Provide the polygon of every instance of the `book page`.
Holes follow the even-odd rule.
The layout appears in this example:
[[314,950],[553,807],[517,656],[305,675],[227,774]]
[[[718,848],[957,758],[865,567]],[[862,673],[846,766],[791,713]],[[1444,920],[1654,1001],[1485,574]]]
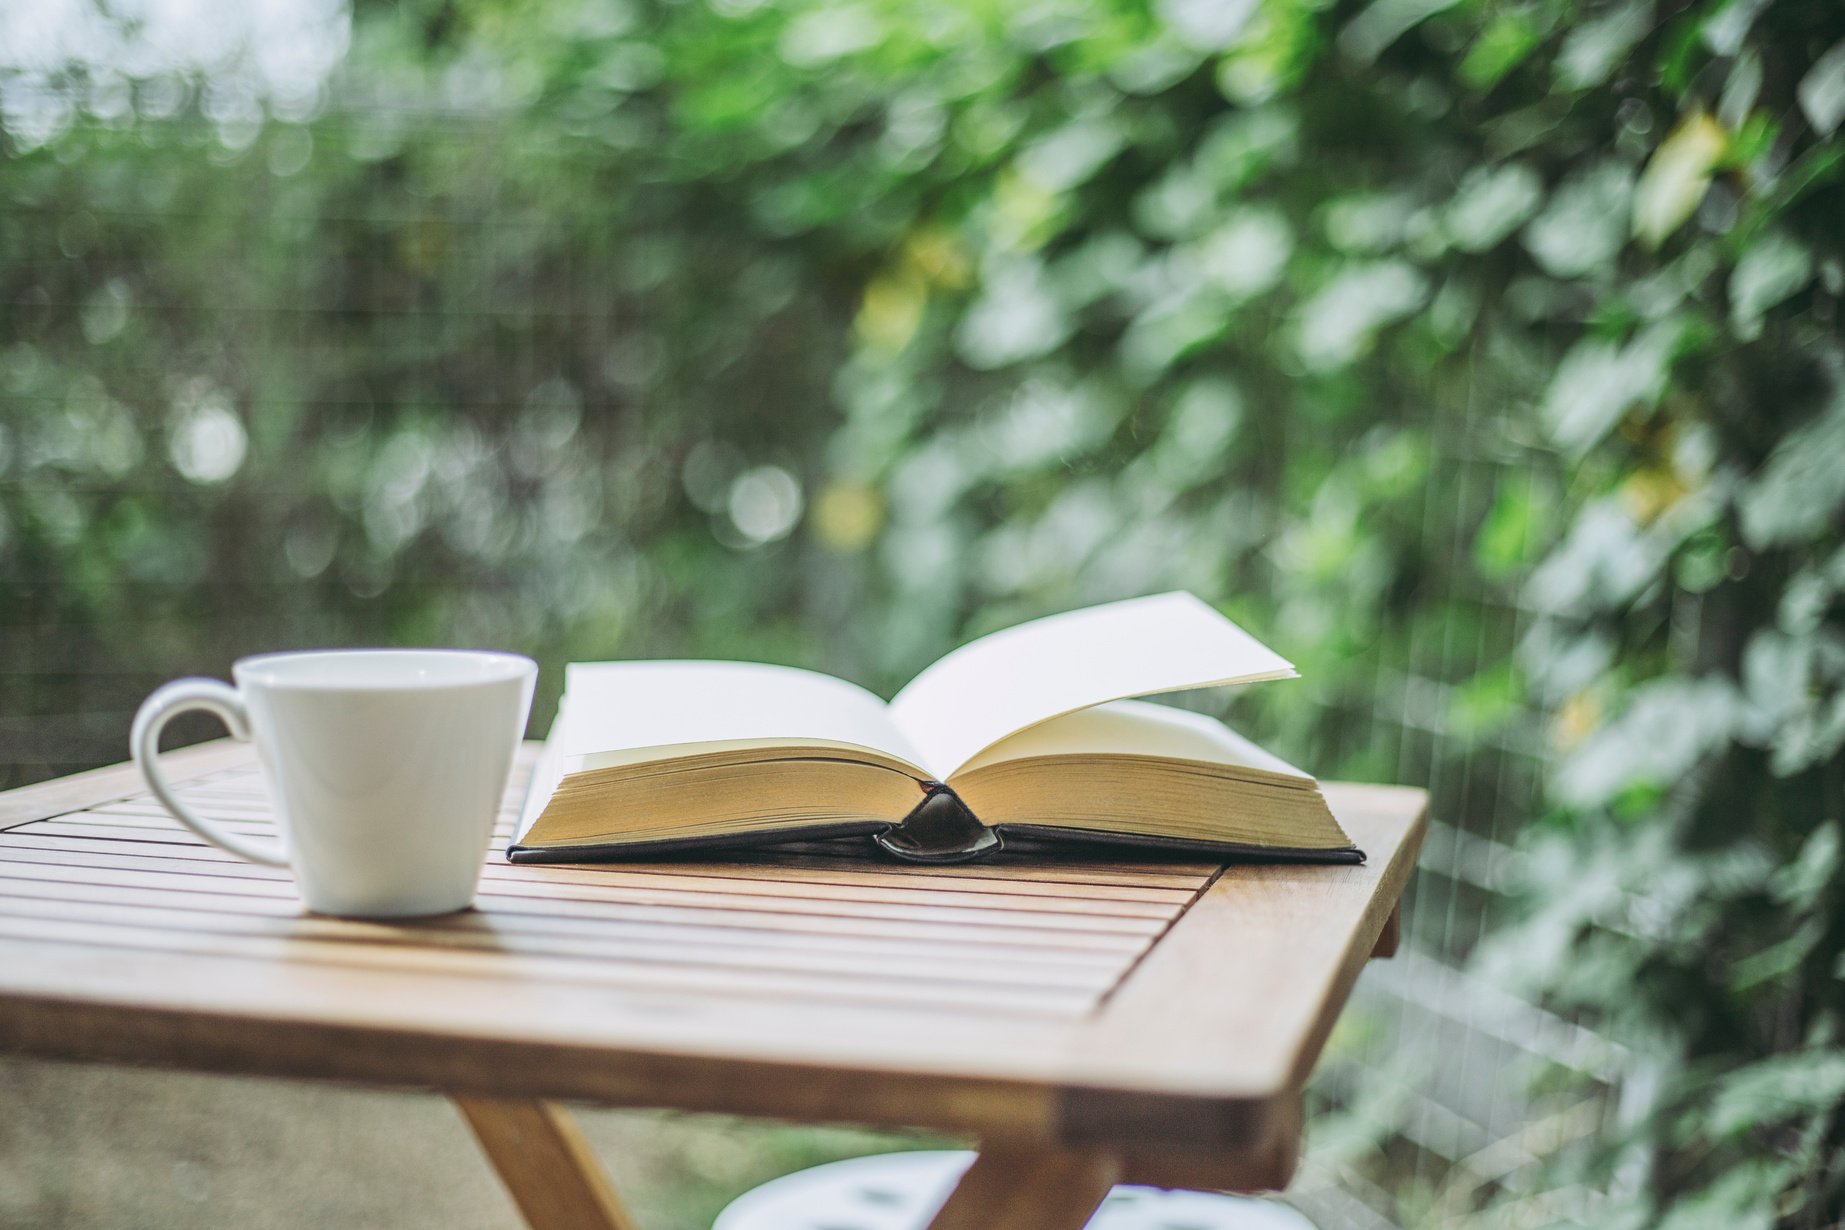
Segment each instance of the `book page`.
[[[540,752],[533,769],[521,807],[520,817],[515,829],[511,844],[518,845],[523,841],[558,785],[561,775],[561,756],[556,744],[547,740]],[[562,729],[564,718],[561,710],[553,724],[553,733]]]
[[606,763],[647,758],[633,753],[718,744],[769,746],[805,745],[863,747],[917,766],[917,751],[890,718],[883,700],[861,687],[818,673],[794,668],[747,663],[688,661],[573,663],[567,669],[564,706],[550,740],[564,757],[610,756]]
[[961,767],[958,777],[1001,762],[1052,756],[1117,755],[1169,758],[1226,765],[1299,780],[1302,785],[1314,785],[1314,778],[1208,716],[1153,703],[1129,700],[1113,702],[1056,717],[992,744]]
[[1052,717],[1111,701],[1165,692],[1295,676],[1292,665],[1192,594],[1171,593],[1124,601],[1043,618],[983,637],[953,652],[924,671],[890,703],[890,717],[922,755],[921,766],[943,779],[989,745]]

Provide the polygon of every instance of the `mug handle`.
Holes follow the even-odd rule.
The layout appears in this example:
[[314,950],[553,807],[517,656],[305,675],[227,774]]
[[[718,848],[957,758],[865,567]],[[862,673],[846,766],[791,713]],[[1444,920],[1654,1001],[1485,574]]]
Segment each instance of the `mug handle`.
[[211,678],[188,678],[166,684],[150,695],[138,709],[131,732],[131,755],[152,792],[176,819],[204,839],[248,861],[285,868],[289,864],[279,842],[241,837],[220,829],[191,811],[173,792],[158,765],[158,739],[167,722],[182,712],[197,709],[217,715],[234,738],[248,742],[251,729],[242,699],[234,688]]

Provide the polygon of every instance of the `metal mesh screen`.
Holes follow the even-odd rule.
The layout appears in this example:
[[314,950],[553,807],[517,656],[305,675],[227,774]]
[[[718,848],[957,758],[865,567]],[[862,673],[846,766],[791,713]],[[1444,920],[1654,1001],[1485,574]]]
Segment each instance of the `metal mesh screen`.
[[[0,552],[0,784],[12,785],[121,759],[133,705],[161,680],[264,648],[406,638],[579,649],[579,613],[621,621],[662,578],[634,552],[681,550],[680,535],[710,532],[666,507],[686,477],[631,461],[654,407],[605,370],[612,353],[625,374],[650,369],[651,398],[692,397],[697,378],[625,324],[623,287],[645,284],[669,265],[705,280],[730,276],[697,252],[655,250],[644,242],[578,250],[578,259],[509,279],[519,251],[547,228],[594,227],[488,191],[435,203],[356,194],[349,213],[303,215],[275,167],[294,154],[265,147],[247,195],[231,200],[72,201],[55,173],[17,190],[0,219],[0,295],[9,323]],[[1488,582],[1470,558],[1474,531],[1507,484],[1551,482],[1543,455],[1524,446],[1496,391],[1476,390],[1465,407],[1430,407],[1441,446],[1424,491],[1416,617],[1377,654],[1370,686],[1331,702],[1326,738],[1362,746],[1401,782],[1430,787],[1434,820],[1406,912],[1404,954],[1369,971],[1314,1087],[1314,1142],[1293,1199],[1327,1227],[1467,1223],[1487,1196],[1537,1215],[1581,1211],[1594,1197],[1535,1186],[1533,1159],[1599,1123],[1600,1104],[1550,1098],[1522,1078],[1559,1065],[1613,1084],[1620,1058],[1596,1037],[1482,982],[1465,964],[1494,924],[1514,836],[1538,808],[1547,716],[1531,706],[1483,731],[1455,729],[1463,685],[1512,657],[1526,620],[1513,582]],[[235,398],[253,434],[305,418],[358,453],[400,447],[405,474],[424,468],[407,500],[338,471],[272,467],[221,494],[211,475],[227,450],[260,451],[262,439],[226,440],[216,398]],[[325,488],[356,509],[372,545],[431,531],[412,552],[345,565],[338,535],[308,497]],[[202,124],[176,119],[140,158],[106,125],[95,138],[128,176],[158,173],[157,153],[185,147]],[[789,450],[812,447],[826,412],[780,406],[765,392],[764,432],[785,432]],[[486,157],[494,133],[452,116],[422,158]],[[564,412],[528,394],[554,377],[604,390],[605,414]],[[402,117],[356,110],[314,130],[357,144],[386,140]],[[437,433],[402,407],[447,406],[454,421]],[[318,234],[311,260],[284,240],[297,224]],[[588,543],[588,527],[626,524],[619,542]],[[108,452],[122,422],[133,439],[126,462]],[[508,459],[501,479],[473,464],[487,451]],[[774,388],[772,349],[760,385]],[[441,277],[406,277],[422,262]],[[558,485],[559,465],[584,477]],[[158,449],[175,464],[144,463]]]

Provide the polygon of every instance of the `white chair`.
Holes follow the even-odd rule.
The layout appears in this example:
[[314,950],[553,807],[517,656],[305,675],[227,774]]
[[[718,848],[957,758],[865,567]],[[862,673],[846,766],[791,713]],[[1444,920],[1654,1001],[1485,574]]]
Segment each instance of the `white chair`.
[[[969,1151],[914,1151],[862,1157],[818,1166],[778,1178],[742,1194],[719,1214],[712,1230],[922,1230],[975,1156]],[[1089,1222],[1086,1230],[1314,1230],[1311,1222],[1291,1207],[1263,1199],[1117,1185]]]

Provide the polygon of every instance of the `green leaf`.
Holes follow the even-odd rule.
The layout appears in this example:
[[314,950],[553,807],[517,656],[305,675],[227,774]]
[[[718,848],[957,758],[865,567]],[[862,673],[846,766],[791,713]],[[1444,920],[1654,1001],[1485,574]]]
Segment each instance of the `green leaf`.
[[1490,90],[1507,74],[1523,62],[1542,40],[1544,32],[1526,10],[1506,9],[1496,15],[1477,38],[1459,67],[1458,74],[1465,83],[1479,90]]
[[1845,842],[1841,837],[1840,819],[1834,818],[1822,822],[1809,836],[1793,862],[1777,870],[1770,882],[1770,889],[1776,900],[1795,910],[1804,912],[1814,908],[1821,896],[1832,884],[1840,869]]
[[1835,389],[1833,399],[1818,416],[1786,436],[1743,489],[1738,503],[1743,539],[1757,550],[1803,542],[1829,528],[1841,501],[1845,501],[1845,389]]
[[1817,133],[1823,137],[1830,137],[1845,119],[1845,39],[1831,47],[1800,80],[1796,93],[1801,110]]
[[1732,326],[1740,337],[1751,340],[1761,335],[1763,313],[1804,287],[1813,277],[1813,260],[1805,246],[1777,231],[1761,238],[1745,252],[1732,272],[1729,282]]
[[1565,38],[1557,56],[1557,75],[1559,83],[1564,89],[1582,89],[1602,84],[1652,26],[1652,5],[1646,0],[1635,0],[1600,17],[1575,26]]
[[1035,261],[1006,265],[989,277],[983,294],[967,310],[956,333],[957,348],[965,361],[977,369],[997,368],[1041,355],[1062,343],[1074,326]]
[[1368,348],[1378,329],[1411,313],[1424,302],[1428,290],[1423,275],[1405,261],[1383,261],[1349,266],[1302,307],[1297,320],[1297,347],[1301,358],[1310,368],[1329,369],[1350,363]]
[[1790,635],[1775,627],[1761,628],[1750,638],[1743,655],[1741,675],[1742,686],[1751,706],[1749,737],[1751,742],[1765,744],[1808,703],[1807,693],[1813,682],[1812,638]]
[[1650,327],[1624,346],[1591,338],[1574,346],[1559,366],[1545,394],[1540,412],[1551,439],[1567,453],[1579,456],[1600,441],[1634,405],[1653,405],[1664,391],[1670,358],[1679,330],[1670,322]]
[[1708,1128],[1717,1137],[1733,1136],[1805,1116],[1829,1113],[1845,1100],[1845,1050],[1821,1049],[1804,1051],[1763,1060],[1721,1078],[1711,1105]]
[[1819,919],[1809,917],[1788,937],[1737,961],[1730,972],[1729,985],[1736,992],[1753,992],[1764,986],[1778,982],[1799,971],[1825,931],[1824,924]]
[[1111,117],[1104,116],[1077,120],[1035,140],[1020,153],[1017,163],[1023,173],[1045,189],[1055,192],[1067,191],[1089,180],[1122,149],[1125,134],[1120,124]]
[[1222,304],[1210,296],[1197,295],[1178,297],[1153,304],[1135,317],[1121,338],[1120,351],[1125,367],[1141,383],[1150,384],[1183,355],[1222,335],[1227,327],[1228,318]]
[[888,32],[871,7],[855,4],[842,4],[800,13],[790,21],[783,33],[779,48],[782,58],[789,64],[801,68],[816,68],[830,64],[875,46]]
[[1670,554],[1641,535],[1630,514],[1613,496],[1590,502],[1578,512],[1563,542],[1546,557],[1524,586],[1524,601],[1536,609],[1578,615],[1594,610],[1615,609],[1629,601],[1657,575]]
[[1497,578],[1509,577],[1533,561],[1546,543],[1553,528],[1555,509],[1548,495],[1548,488],[1529,480],[1507,479],[1474,539],[1473,550],[1475,561],[1486,576]]
[[1694,17],[1668,15],[1659,29],[1654,56],[1654,69],[1657,75],[1657,83],[1669,97],[1682,100],[1692,96],[1691,81],[1708,60],[1703,41],[1701,25]]
[[1257,7],[1257,0],[1157,0],[1155,7],[1160,19],[1183,43],[1202,51],[1222,51],[1235,45]]
[[1269,290],[1280,282],[1294,244],[1294,236],[1284,215],[1271,208],[1257,206],[1236,211],[1197,243],[1199,270],[1207,283],[1238,303]]
[[1741,49],[1746,35],[1760,13],[1768,6],[1769,0],[1729,0],[1719,5],[1704,18],[1701,29],[1704,42],[1715,55],[1726,57],[1733,56]]
[[1517,716],[1525,699],[1521,674],[1508,662],[1485,668],[1450,692],[1444,717],[1447,727],[1457,738],[1467,741],[1480,739],[1504,727]]
[[1726,743],[1737,723],[1739,706],[1735,689],[1724,679],[1668,677],[1637,687],[1627,708],[1611,723],[1593,734],[1587,743],[1559,769],[1555,787],[1562,801],[1577,806],[1601,806],[1631,787],[1672,784]]
[[1133,207],[1134,217],[1140,231],[1150,237],[1167,240],[1198,236],[1220,215],[1213,184],[1195,168],[1186,164],[1178,164],[1136,196]]
[[1339,47],[1345,54],[1361,64],[1369,64],[1406,32],[1431,16],[1453,7],[1458,0],[1374,0],[1367,8],[1349,23],[1339,36]]
[[1798,1175],[1799,1163],[1782,1158],[1750,1159],[1721,1172],[1709,1185],[1685,1192],[1673,1199],[1658,1220],[1649,1222],[1651,1230],[1768,1230],[1776,1224],[1774,1200]]
[[1351,254],[1377,254],[1386,252],[1400,244],[1411,219],[1416,214],[1416,203],[1402,194],[1376,193],[1353,193],[1328,201],[1322,213],[1326,237],[1335,248]]
[[1605,271],[1626,241],[1634,184],[1632,168],[1612,159],[1600,162],[1566,180],[1554,191],[1546,208],[1524,229],[1523,244],[1541,267],[1554,276],[1568,279]]
[[1719,121],[1733,131],[1741,127],[1759,99],[1764,80],[1764,69],[1760,55],[1752,51],[1737,58],[1730,72],[1719,100],[1717,114]]
[[1782,593],[1777,614],[1777,624],[1781,630],[1795,634],[1811,634],[1820,628],[1835,597],[1845,591],[1845,547],[1841,547],[1825,560],[1811,562],[1792,577]]
[[1729,546],[1719,534],[1703,534],[1692,539],[1674,561],[1674,575],[1678,585],[1691,593],[1705,593],[1714,588],[1727,577]]
[[1845,745],[1845,689],[1834,693],[1827,702],[1810,704],[1784,726],[1776,737],[1772,750],[1771,769],[1777,776],[1788,777],[1833,759]]
[[1498,244],[1531,216],[1543,201],[1543,184],[1537,173],[1519,162],[1493,168],[1477,168],[1464,178],[1446,212],[1445,221],[1447,230],[1456,247],[1468,252],[1484,251]]

